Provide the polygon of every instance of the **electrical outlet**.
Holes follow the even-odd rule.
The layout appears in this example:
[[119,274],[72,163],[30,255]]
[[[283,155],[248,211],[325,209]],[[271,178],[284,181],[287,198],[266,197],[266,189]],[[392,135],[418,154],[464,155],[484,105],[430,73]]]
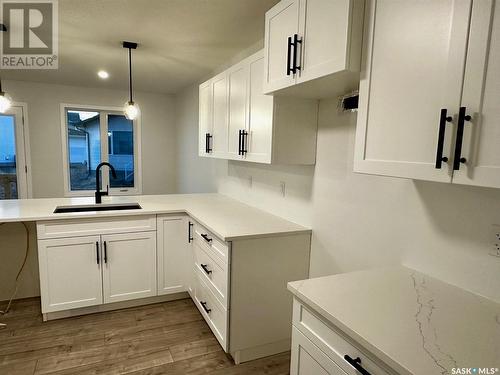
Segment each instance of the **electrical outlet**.
[[490,244],[491,248],[489,254],[493,256],[500,257],[500,225],[494,224],[493,224],[491,228],[490,240]]
[[284,181],[281,181],[280,184],[280,188],[282,197],[285,197],[286,193],[286,185]]

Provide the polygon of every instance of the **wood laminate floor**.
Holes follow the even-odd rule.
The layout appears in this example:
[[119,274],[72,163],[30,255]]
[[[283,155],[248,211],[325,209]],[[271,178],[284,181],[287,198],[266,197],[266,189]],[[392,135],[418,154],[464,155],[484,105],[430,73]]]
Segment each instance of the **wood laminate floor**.
[[45,322],[42,322],[39,298],[14,301],[11,312],[0,317],[0,322],[7,323],[7,328],[0,329],[0,375],[49,374],[132,374],[136,375],[175,374],[202,374],[225,375],[268,374],[270,375],[289,374],[289,352],[235,366],[232,360],[223,352],[216,339],[191,300],[187,299],[121,310]]

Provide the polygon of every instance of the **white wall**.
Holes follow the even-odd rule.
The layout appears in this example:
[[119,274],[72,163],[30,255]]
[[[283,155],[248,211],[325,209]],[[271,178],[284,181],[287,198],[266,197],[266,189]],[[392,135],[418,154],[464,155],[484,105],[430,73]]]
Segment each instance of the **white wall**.
[[[313,236],[310,268],[312,277],[396,264],[405,264],[464,288],[500,301],[500,259],[489,256],[488,238],[491,224],[500,222],[500,190],[452,185],[357,174],[353,173],[353,155],[356,114],[337,114],[337,99],[320,101],[317,165],[313,167],[283,166],[268,166],[241,162],[213,161],[215,172],[213,178],[219,192],[313,229]],[[196,134],[197,120],[193,115],[192,122],[182,124],[193,128],[183,132]],[[193,101],[194,93],[191,98],[186,91],[177,101]],[[286,182],[286,196],[281,197],[280,184]],[[206,160],[192,158],[190,163],[197,161],[205,166]],[[253,182],[249,184],[250,175]]]
[[[27,102],[29,124],[34,198],[51,197],[62,197],[64,193],[62,159],[62,144],[60,118],[60,103],[82,104],[104,106],[122,106],[129,94],[120,91],[14,81],[5,81],[4,88],[16,102]],[[175,193],[177,188],[176,173],[176,135],[174,98],[170,96],[137,92],[134,99],[140,105],[142,117],[142,160],[143,194],[156,194]],[[0,301],[9,299],[15,287],[14,279],[25,254],[25,234],[21,223],[0,225]],[[22,276],[17,298],[35,296],[39,295],[38,267],[36,252],[35,226],[30,223],[31,243],[28,261]]]
[[192,126],[198,123],[198,86],[191,86],[176,96],[175,103],[176,112],[177,138],[176,137],[178,154],[177,163],[177,190],[186,193],[215,192],[216,188],[214,177],[214,164],[210,159],[198,157],[198,126]]
[[[128,98],[127,92],[112,90],[16,81],[5,81],[4,90],[9,93],[15,101],[28,103],[28,108],[32,166],[33,188],[33,198],[52,197],[62,197],[64,193],[62,158],[62,143],[60,119],[60,103],[121,107]],[[176,191],[176,156],[174,98],[171,96],[137,92],[134,98],[141,108],[142,124],[142,144],[148,147],[142,147],[143,194],[171,193]]]

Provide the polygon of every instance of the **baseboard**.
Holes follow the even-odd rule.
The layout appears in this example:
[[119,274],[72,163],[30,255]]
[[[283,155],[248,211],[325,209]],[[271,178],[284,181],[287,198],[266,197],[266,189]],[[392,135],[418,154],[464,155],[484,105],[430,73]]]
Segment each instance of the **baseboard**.
[[285,339],[279,341],[266,344],[254,347],[247,348],[230,353],[234,360],[236,364],[242,363],[269,356],[285,352],[290,351],[291,347],[291,339]]
[[187,292],[180,292],[167,295],[158,296],[133,300],[100,305],[55,312],[52,312],[43,314],[43,320],[45,321],[65,318],[101,312],[109,311],[146,305],[182,299],[191,298]]

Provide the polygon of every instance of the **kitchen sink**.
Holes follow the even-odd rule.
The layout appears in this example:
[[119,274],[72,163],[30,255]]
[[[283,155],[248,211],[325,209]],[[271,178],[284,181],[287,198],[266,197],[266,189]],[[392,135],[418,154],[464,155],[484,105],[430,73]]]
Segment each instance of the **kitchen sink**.
[[143,209],[138,203],[123,203],[121,204],[104,204],[82,205],[56,206],[54,213],[64,213],[81,212],[104,211],[126,210]]

